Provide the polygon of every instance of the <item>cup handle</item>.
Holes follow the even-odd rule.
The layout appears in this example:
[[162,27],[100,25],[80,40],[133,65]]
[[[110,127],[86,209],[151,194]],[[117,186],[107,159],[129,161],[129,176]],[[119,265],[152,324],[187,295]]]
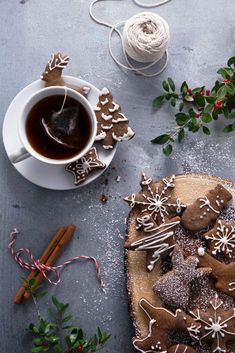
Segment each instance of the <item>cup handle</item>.
[[22,161],[30,157],[31,156],[24,147],[21,147],[20,150],[14,153],[13,153],[10,155],[9,156],[10,161],[14,164]]

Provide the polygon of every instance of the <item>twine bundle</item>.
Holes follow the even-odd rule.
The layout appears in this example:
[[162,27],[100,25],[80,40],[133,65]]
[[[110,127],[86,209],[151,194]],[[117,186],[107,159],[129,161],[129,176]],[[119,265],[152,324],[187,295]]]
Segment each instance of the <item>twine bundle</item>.
[[[166,68],[168,61],[168,53],[167,48],[169,43],[170,35],[169,27],[166,21],[160,16],[154,13],[148,12],[139,13],[126,21],[120,22],[114,25],[98,20],[92,12],[94,4],[103,0],[94,0],[90,6],[90,16],[94,21],[111,29],[109,36],[109,51],[111,56],[116,63],[116,64],[125,69],[133,71],[147,77],[152,77],[158,75]],[[114,31],[119,35],[122,41],[122,48],[127,65],[120,62],[116,57],[113,52],[111,44],[112,36]],[[159,71],[149,74],[144,71],[154,66],[165,54],[165,62],[163,66]],[[164,0],[161,2],[156,4],[146,5],[137,0],[133,1],[138,5],[144,7],[151,7],[161,5],[171,0]],[[136,67],[130,62],[129,57],[139,63],[150,63],[144,66]],[[122,34],[118,28],[118,27],[122,26],[125,26]]]

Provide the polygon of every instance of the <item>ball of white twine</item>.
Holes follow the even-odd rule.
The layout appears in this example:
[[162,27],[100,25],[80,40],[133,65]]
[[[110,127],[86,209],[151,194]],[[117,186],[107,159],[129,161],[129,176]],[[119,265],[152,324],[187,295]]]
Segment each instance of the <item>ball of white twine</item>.
[[166,21],[160,16],[154,13],[148,12],[144,12],[136,15],[126,21],[123,32],[123,37],[122,39],[124,51],[133,59],[139,62],[144,63],[149,63],[158,62],[162,58],[165,53],[167,49],[170,37],[169,27]]
[[[109,51],[111,56],[116,63],[116,64],[125,69],[133,71],[146,77],[152,77],[160,74],[166,67],[168,63],[168,53],[167,48],[169,43],[170,37],[169,25],[167,23],[162,17],[154,13],[148,12],[140,13],[130,18],[129,20],[120,22],[114,25],[102,21],[96,18],[92,11],[94,4],[103,0],[93,0],[90,6],[90,17],[96,22],[111,28],[109,39]],[[127,66],[118,60],[113,52],[111,44],[112,36],[114,31],[119,35],[122,41],[122,47]],[[154,66],[165,55],[166,56],[164,64],[162,68],[156,72],[148,74],[145,70]],[[141,67],[133,66],[129,59],[129,57],[140,63],[150,63]],[[146,5],[146,7],[153,6],[158,6],[170,0],[163,0],[162,2],[150,5]],[[124,25],[123,33],[117,28]],[[145,5],[134,0],[139,6],[145,6]]]

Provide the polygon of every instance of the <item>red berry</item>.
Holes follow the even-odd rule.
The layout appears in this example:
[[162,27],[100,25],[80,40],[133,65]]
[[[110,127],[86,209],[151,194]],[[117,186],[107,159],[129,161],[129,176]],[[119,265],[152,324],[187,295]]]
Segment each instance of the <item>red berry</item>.
[[188,92],[188,95],[192,95],[192,90],[189,88],[187,92]]
[[231,81],[231,79],[224,79],[224,81],[222,82],[226,83],[230,83]]
[[81,345],[82,346],[78,346],[76,349],[77,352],[83,352],[83,346]]
[[211,93],[210,90],[206,90],[206,96],[210,96]]

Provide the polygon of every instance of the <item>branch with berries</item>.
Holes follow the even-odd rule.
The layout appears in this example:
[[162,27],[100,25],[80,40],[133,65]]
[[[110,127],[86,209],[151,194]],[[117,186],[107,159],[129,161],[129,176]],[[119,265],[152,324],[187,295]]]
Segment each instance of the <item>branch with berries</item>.
[[[103,331],[98,327],[96,333],[89,339],[86,338],[84,333],[81,328],[70,323],[72,316],[67,314],[68,304],[61,303],[56,297],[52,296],[52,301],[53,307],[48,309],[48,318],[43,318],[40,311],[39,303],[39,299],[43,298],[48,293],[44,292],[35,292],[39,287],[35,287],[35,277],[29,280],[25,279],[26,291],[29,291],[36,309],[37,319],[36,323],[31,323],[28,327],[28,331],[33,337],[32,341],[33,345],[32,352],[46,352],[71,353],[86,353],[95,352],[103,348],[110,337],[108,333]],[[65,335],[61,334],[65,331]]]
[[221,79],[217,80],[212,89],[206,89],[203,85],[202,87],[190,88],[186,81],[183,82],[180,89],[180,92],[176,92],[176,87],[174,82],[170,77],[162,83],[164,91],[163,94],[155,98],[153,102],[153,108],[160,108],[164,102],[168,101],[172,107],[177,107],[178,111],[175,115],[176,125],[174,131],[158,136],[151,141],[152,143],[162,145],[163,147],[163,152],[166,156],[170,156],[173,150],[173,143],[177,141],[181,144],[184,140],[186,131],[193,133],[197,133],[201,129],[205,135],[210,135],[211,131],[208,126],[208,124],[222,116],[223,116],[230,121],[223,129],[224,132],[229,133],[235,131],[235,123],[233,119],[235,119],[235,57],[231,57],[227,62],[227,66],[219,69],[217,73],[221,75]]

